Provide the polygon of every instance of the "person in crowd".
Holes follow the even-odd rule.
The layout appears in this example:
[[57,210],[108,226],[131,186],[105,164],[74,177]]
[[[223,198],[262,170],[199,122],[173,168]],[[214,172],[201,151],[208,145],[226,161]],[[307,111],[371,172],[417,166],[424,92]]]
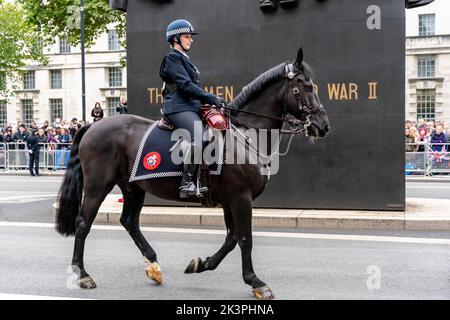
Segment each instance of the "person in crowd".
[[[29,167],[30,175],[33,176],[39,176],[39,139],[37,135],[38,130],[36,129],[32,129],[30,134],[27,139],[27,146],[29,154]],[[33,170],[33,166],[34,168],[34,173]]]
[[29,135],[24,124],[20,124],[19,127],[19,131],[17,131],[13,137],[13,142],[18,144],[18,148],[19,150],[23,150],[25,149],[25,145]]
[[407,128],[405,128],[405,141],[406,145],[405,148],[406,152],[415,152],[417,149],[417,145],[416,147],[415,142],[416,142],[414,136],[411,135],[411,129]]
[[447,139],[444,132],[443,133],[443,128],[441,125],[437,125],[435,131],[431,134],[430,139],[431,146],[430,146],[433,151],[442,151],[446,150],[446,149],[445,145],[438,145],[441,144],[445,144],[447,140]]
[[405,120],[405,129],[408,128],[406,129],[410,129],[412,125],[410,120]]
[[23,122],[19,120],[20,121],[17,121],[16,133],[18,130],[19,132],[19,128],[23,123]]
[[38,135],[39,143],[41,144],[40,147],[42,147],[42,144],[46,144],[48,140],[47,134],[46,133],[43,127],[41,127],[38,131]]
[[35,121],[33,120],[30,127],[30,130],[34,130],[36,133],[38,129],[38,127]]
[[414,136],[414,138],[416,141],[418,137],[418,133],[417,130],[415,126],[411,126],[409,130],[410,130],[410,134],[413,138]]
[[120,99],[120,103],[118,107],[116,109],[117,112],[119,112],[119,114],[126,114],[128,113],[127,100],[126,98],[122,96]]
[[43,128],[46,133],[49,126],[49,121],[47,120],[45,120],[43,125],[42,128]]
[[68,131],[71,137],[71,139],[72,141],[76,134],[76,133],[79,129],[78,122],[77,118],[72,118]]
[[424,152],[425,150],[425,145],[428,141],[428,134],[427,127],[425,126],[419,128],[419,134],[417,139],[416,140],[417,144],[418,142],[418,146],[417,151],[420,152]]
[[57,136],[56,130],[51,127],[48,128],[47,143],[49,144],[49,148],[50,150],[54,150],[55,148],[55,144],[59,143],[58,142],[56,138]]
[[91,117],[93,117],[95,123],[96,122],[100,120],[104,117],[104,113],[99,102],[96,102],[94,107],[91,112]]
[[4,142],[5,143],[9,144],[9,143],[13,142],[13,130],[12,126],[7,126],[3,134]]
[[52,124],[51,125],[55,128],[58,126],[60,126],[60,118],[56,118]]
[[71,142],[70,136],[68,132],[67,132],[65,128],[61,128],[60,134],[57,135],[56,139],[60,145],[59,144],[58,149],[62,149],[65,150],[69,148],[68,144]]

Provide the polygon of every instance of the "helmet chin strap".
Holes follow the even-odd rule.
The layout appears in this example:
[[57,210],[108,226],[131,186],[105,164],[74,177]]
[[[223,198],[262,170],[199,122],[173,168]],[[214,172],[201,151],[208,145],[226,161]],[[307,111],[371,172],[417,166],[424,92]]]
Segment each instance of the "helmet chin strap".
[[174,38],[175,43],[176,43],[184,50],[182,51],[189,52],[190,50],[191,49],[186,49],[183,45],[179,35]]

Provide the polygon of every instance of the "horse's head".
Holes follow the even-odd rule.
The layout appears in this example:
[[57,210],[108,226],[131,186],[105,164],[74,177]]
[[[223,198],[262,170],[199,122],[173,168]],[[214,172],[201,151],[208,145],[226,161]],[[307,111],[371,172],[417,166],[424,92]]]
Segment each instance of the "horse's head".
[[324,137],[330,130],[330,124],[327,114],[314,89],[314,85],[311,78],[312,72],[309,66],[303,62],[303,51],[301,47],[298,52],[297,57],[294,63],[287,63],[285,67],[286,72],[287,84],[284,96],[284,108],[286,112],[302,122],[306,127],[308,135],[316,137]]

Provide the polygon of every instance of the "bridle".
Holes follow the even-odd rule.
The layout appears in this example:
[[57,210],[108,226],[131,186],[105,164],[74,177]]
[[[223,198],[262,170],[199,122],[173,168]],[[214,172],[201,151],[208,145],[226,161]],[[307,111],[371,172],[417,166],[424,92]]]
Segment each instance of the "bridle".
[[[287,123],[291,128],[287,130],[283,129],[279,133],[286,134],[295,135],[303,133],[307,135],[310,124],[311,126],[310,117],[324,108],[322,104],[317,107],[309,106],[304,96],[305,90],[305,86],[309,84],[313,85],[312,80],[306,80],[302,72],[296,73],[294,71],[294,67],[292,63],[285,63],[285,77],[288,81],[287,84],[289,88],[285,91],[286,93],[284,99],[283,106],[284,108],[282,117],[273,116],[261,113],[233,108],[223,105],[222,109],[230,111],[247,114],[279,121],[283,123]],[[286,110],[287,100],[291,91],[297,103],[297,109],[305,115],[303,120],[288,117],[288,110]],[[226,115],[235,122],[247,128],[262,129],[246,123],[231,115],[231,112],[226,113]],[[301,80],[301,85],[299,86],[297,80]]]

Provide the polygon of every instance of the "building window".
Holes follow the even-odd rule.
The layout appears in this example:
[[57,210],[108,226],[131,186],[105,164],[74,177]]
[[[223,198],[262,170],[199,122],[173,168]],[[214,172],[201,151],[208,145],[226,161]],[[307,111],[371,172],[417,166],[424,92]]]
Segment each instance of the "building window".
[[62,87],[62,70],[50,70],[50,85],[51,89],[61,89]]
[[121,87],[122,85],[122,69],[119,67],[115,67],[113,68],[109,68],[109,87]]
[[0,91],[4,90],[5,88],[6,90],[6,74],[2,72],[0,72]]
[[71,47],[69,41],[66,39],[60,39],[59,42],[59,51],[61,54],[66,53],[70,53],[71,51]]
[[23,88],[26,90],[30,90],[35,89],[35,71],[26,71],[23,76]]
[[108,114],[110,116],[118,114],[117,110],[117,106],[118,108],[120,102],[119,97],[114,97],[112,98],[107,98],[107,102]]
[[0,128],[5,128],[7,124],[7,112],[6,108],[7,108],[5,100],[0,100]]
[[434,89],[425,89],[423,90],[417,90],[417,117],[418,121],[425,120],[435,120],[435,98],[436,94]]
[[55,121],[57,118],[62,119],[63,117],[63,108],[62,99],[50,99],[50,119],[51,123],[55,123]]
[[110,51],[120,50],[119,36],[116,30],[109,30],[108,35],[108,46]]
[[24,124],[28,127],[30,127],[33,120],[33,101],[30,99],[25,99],[27,100],[22,100],[22,120]]
[[419,15],[419,36],[430,36],[435,35],[435,14],[422,14],[424,15]]
[[419,56],[418,59],[418,77],[426,78],[435,77],[435,56]]

